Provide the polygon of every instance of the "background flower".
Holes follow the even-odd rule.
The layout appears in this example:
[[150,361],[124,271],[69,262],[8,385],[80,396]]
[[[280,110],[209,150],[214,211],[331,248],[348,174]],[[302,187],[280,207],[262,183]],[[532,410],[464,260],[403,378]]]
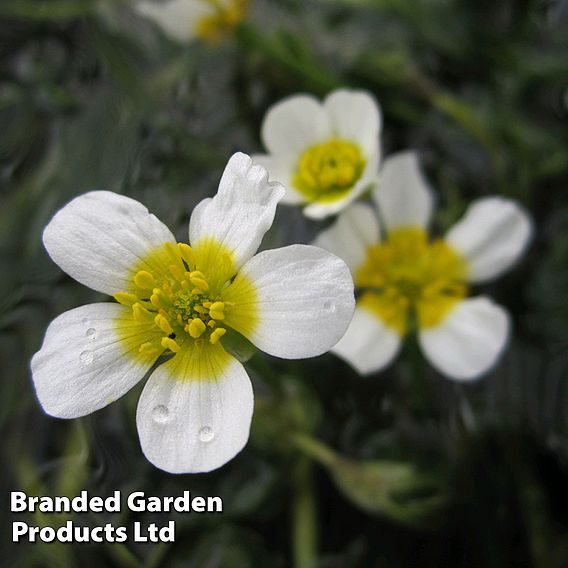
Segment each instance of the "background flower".
[[108,192],[93,192],[80,196],[59,211],[45,229],[43,241],[52,258],[69,274],[85,285],[114,296],[120,304],[94,303],[63,313],[49,326],[41,349],[34,357],[31,366],[38,399],[47,413],[57,417],[75,418],[98,410],[124,394],[145,376],[164,351],[174,356],[152,372],[138,403],[137,422],[143,452],[156,466],[173,473],[203,472],[220,467],[240,451],[248,439],[253,407],[251,383],[241,363],[223,349],[223,335],[232,328],[272,355],[288,358],[312,357],[328,350],[343,334],[352,315],[354,303],[351,278],[342,261],[316,247],[295,246],[254,254],[266,230],[270,227],[283,187],[267,181],[267,173],[261,166],[251,166],[250,157],[236,153],[228,163],[215,198],[203,200],[194,210],[190,223],[190,245],[177,245],[171,232],[141,204],[129,198]]
[[381,125],[381,117],[378,105],[369,93],[342,89],[329,94],[322,103],[309,95],[296,95],[278,103],[269,109],[263,121],[261,136],[269,155],[256,155],[252,158],[266,167],[271,178],[282,182],[288,189],[283,201],[292,204],[305,205],[304,212],[308,217],[319,219],[338,212],[375,184],[380,158],[379,136]]
[[218,43],[224,35],[229,35],[245,16],[248,5],[248,0],[170,0],[161,3],[150,0],[144,0],[135,4],[136,9],[139,13],[155,22],[172,39],[182,42],[187,42],[197,38],[205,40],[211,43]]
[[429,361],[446,376],[459,380],[473,379],[486,372],[503,352],[509,335],[509,319],[505,310],[484,296],[467,299],[468,285],[493,279],[509,268],[523,253],[531,233],[529,218],[515,202],[497,197],[479,199],[471,205],[463,219],[450,229],[443,239],[430,240],[427,233],[432,211],[432,194],[421,173],[414,153],[407,152],[388,157],[382,170],[381,185],[372,193],[385,229],[381,240],[378,221],[368,205],[356,204],[341,214],[336,223],[319,235],[314,243],[343,257],[349,265],[360,293],[356,313],[347,333],[333,350],[363,373],[376,372],[392,362],[400,347],[402,338],[416,328],[420,345]]

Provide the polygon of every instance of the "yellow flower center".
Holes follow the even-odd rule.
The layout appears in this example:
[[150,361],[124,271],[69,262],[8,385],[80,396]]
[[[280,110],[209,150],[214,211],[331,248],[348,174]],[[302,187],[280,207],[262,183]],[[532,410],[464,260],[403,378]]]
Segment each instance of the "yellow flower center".
[[196,33],[198,37],[214,45],[219,43],[223,36],[229,35],[245,17],[248,10],[249,0],[201,0],[213,8],[213,12],[210,14],[201,18],[196,25]]
[[[206,342],[215,345],[227,331],[222,323],[235,303],[223,300],[223,295],[231,292],[230,281],[235,272],[231,254],[215,241],[202,242],[196,250],[184,243],[168,243],[152,252],[138,264],[132,272],[132,285],[129,290],[115,294],[115,299],[120,303],[131,307],[133,321],[147,325],[152,332],[150,338],[146,335],[138,348],[141,354],[149,356],[158,355],[167,349],[174,353],[178,353],[185,342],[193,341],[199,344]],[[254,286],[248,282],[248,293],[246,300],[249,305],[254,304],[255,296]],[[256,321],[254,313],[247,313],[248,325],[253,328]]]
[[355,285],[362,292],[358,305],[375,313],[389,327],[402,335],[406,334],[413,317],[418,327],[425,328],[437,326],[468,292],[466,281],[467,265],[464,259],[447,243],[440,239],[429,242],[425,231],[419,228],[403,228],[390,232],[386,242],[368,247],[366,260],[355,276]]
[[358,145],[352,142],[339,139],[333,139],[314,145],[303,152],[299,160],[297,168],[293,181],[294,186],[306,196],[311,201],[333,201],[342,197],[349,191],[361,176],[365,167],[365,161]]

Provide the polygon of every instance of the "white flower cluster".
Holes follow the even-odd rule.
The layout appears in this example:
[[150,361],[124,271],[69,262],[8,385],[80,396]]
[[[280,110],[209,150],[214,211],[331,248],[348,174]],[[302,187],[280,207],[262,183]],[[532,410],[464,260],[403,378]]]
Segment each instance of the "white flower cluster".
[[[394,359],[405,336],[415,332],[426,356],[441,373],[456,380],[474,379],[489,371],[504,350],[511,328],[507,312],[485,296],[469,298],[470,287],[493,279],[512,266],[525,249],[531,234],[531,220],[518,204],[498,196],[478,200],[443,238],[430,239],[428,232],[434,200],[413,152],[401,152],[381,162],[380,141],[381,116],[377,103],[368,93],[341,89],[329,95],[322,104],[311,96],[294,96],[270,108],[261,130],[267,154],[252,158],[238,153],[229,160],[216,195],[195,207],[189,224],[189,243],[177,243],[169,229],[139,203],[127,197],[100,190],[77,197],[56,214],[44,231],[43,241],[52,259],[73,278],[95,290],[113,296],[116,302],[85,305],[62,314],[49,325],[42,347],[31,362],[37,395],[46,413],[63,418],[82,417],[115,401],[152,371],[138,403],[137,425],[143,452],[154,465],[173,473],[210,471],[232,459],[248,441],[253,408],[253,389],[243,365],[223,347],[230,334],[240,334],[266,353],[288,359],[314,357],[331,349],[361,373],[378,372]],[[266,231],[271,227],[279,200],[304,206],[305,215],[318,219],[339,213],[337,220],[317,237],[315,246],[295,245],[255,254]],[[370,193],[375,206],[354,201]]]

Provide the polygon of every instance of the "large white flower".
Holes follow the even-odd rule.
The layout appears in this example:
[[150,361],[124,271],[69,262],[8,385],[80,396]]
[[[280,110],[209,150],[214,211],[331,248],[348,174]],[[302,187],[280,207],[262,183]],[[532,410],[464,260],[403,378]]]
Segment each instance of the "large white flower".
[[279,183],[268,183],[267,171],[243,154],[235,154],[227,165],[216,196],[200,202],[191,216],[188,244],[177,243],[169,229],[136,200],[101,190],[77,197],[56,214],[44,231],[43,241],[52,259],[73,278],[95,290],[114,296],[118,303],[94,303],[63,313],[50,324],[40,351],[34,355],[31,366],[37,395],[47,414],[68,419],[86,415],[111,403],[140,381],[164,352],[174,356],[153,370],[138,403],[137,426],[143,451],[149,460],[160,468],[173,473],[210,471],[224,464],[242,449],[248,438],[253,406],[252,385],[241,363],[223,349],[223,337],[229,328],[243,335],[263,351],[279,357],[292,359],[316,356],[329,350],[345,332],[354,310],[353,281],[344,262],[328,252],[312,246],[297,245],[256,253],[262,238],[274,220],[275,209],[285,190]]
[[188,42],[197,38],[216,43],[225,35],[232,32],[245,16],[248,8],[249,0],[169,0],[161,3],[153,0],[144,0],[135,4],[136,11],[152,20],[171,38],[180,42]]
[[384,228],[382,240],[379,222],[371,207],[364,204],[355,204],[339,216],[335,224],[320,234],[314,243],[344,258],[353,273],[358,297],[354,318],[346,334],[332,350],[363,374],[381,370],[394,359],[406,334],[416,328],[420,345],[431,364],[448,377],[459,380],[473,379],[487,372],[496,362],[506,345],[509,332],[509,317],[504,309],[485,296],[467,298],[470,285],[491,280],[510,268],[523,252],[531,236],[531,223],[526,213],[513,201],[499,197],[482,198],[472,204],[463,218],[442,238],[429,240],[427,230],[432,211],[432,194],[419,169],[417,158],[413,152],[404,152],[387,159],[381,172],[381,185],[373,194]]
[[367,92],[341,89],[333,92],[321,103],[315,98],[307,95],[292,96],[272,106],[267,113],[262,124],[261,138],[269,154],[253,156],[254,161],[266,167],[272,179],[282,182],[288,190],[282,202],[305,205],[304,212],[308,217],[319,219],[337,213],[376,183],[380,159],[379,135],[381,127],[381,114],[377,103]]

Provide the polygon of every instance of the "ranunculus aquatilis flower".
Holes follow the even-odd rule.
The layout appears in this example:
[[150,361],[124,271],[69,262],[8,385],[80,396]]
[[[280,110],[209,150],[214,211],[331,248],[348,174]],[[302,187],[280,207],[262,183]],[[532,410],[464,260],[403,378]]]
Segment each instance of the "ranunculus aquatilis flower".
[[430,239],[427,231],[432,212],[432,193],[420,171],[416,154],[404,151],[387,159],[381,171],[381,183],[373,193],[382,227],[371,207],[365,204],[355,204],[340,215],[334,225],[320,234],[314,243],[333,252],[345,260],[353,274],[358,295],[355,315],[346,334],[333,350],[361,373],[372,373],[385,367],[396,357],[404,337],[415,328],[422,351],[434,367],[447,377],[458,380],[471,380],[487,372],[497,361],[507,343],[510,324],[508,313],[486,296],[468,297],[470,286],[492,280],[510,268],[522,254],[530,238],[531,224],[529,217],[516,202],[500,197],[481,198],[472,203],[465,215],[443,238]]
[[249,0],[169,0],[165,2],[157,2],[153,0],[145,0],[134,5],[139,13],[155,22],[164,32],[168,36],[178,42],[188,42],[197,38],[213,43],[218,43],[224,35],[229,35],[244,18],[248,9]]
[[202,201],[191,213],[188,244],[177,243],[169,229],[136,200],[101,190],[77,197],[56,214],[44,231],[43,241],[52,259],[77,281],[97,291],[114,296],[118,303],[94,303],[65,312],[49,324],[42,347],[32,360],[32,372],[38,399],[48,414],[64,418],[82,417],[113,402],[140,381],[162,354],[174,355],[154,369],[142,392],[137,408],[137,426],[144,455],[158,467],[172,473],[212,471],[230,460],[243,448],[248,438],[253,408],[252,385],[242,365],[223,348],[223,337],[228,329],[236,330],[263,351],[275,356],[292,359],[311,357],[327,352],[344,334],[354,309],[353,282],[345,263],[331,253],[312,246],[297,245],[256,253],[262,238],[273,222],[275,209],[285,190],[279,183],[269,183],[266,171],[243,154],[234,154],[225,170],[216,196]]
[[381,114],[377,103],[371,95],[364,91],[340,89],[328,95],[322,103],[311,95],[295,95],[281,101],[269,109],[262,124],[261,137],[268,154],[252,156],[254,161],[265,166],[269,172],[270,178],[284,184],[288,190],[282,202],[304,206],[305,216],[320,219],[337,213],[376,183],[380,159],[379,135],[381,127]]

